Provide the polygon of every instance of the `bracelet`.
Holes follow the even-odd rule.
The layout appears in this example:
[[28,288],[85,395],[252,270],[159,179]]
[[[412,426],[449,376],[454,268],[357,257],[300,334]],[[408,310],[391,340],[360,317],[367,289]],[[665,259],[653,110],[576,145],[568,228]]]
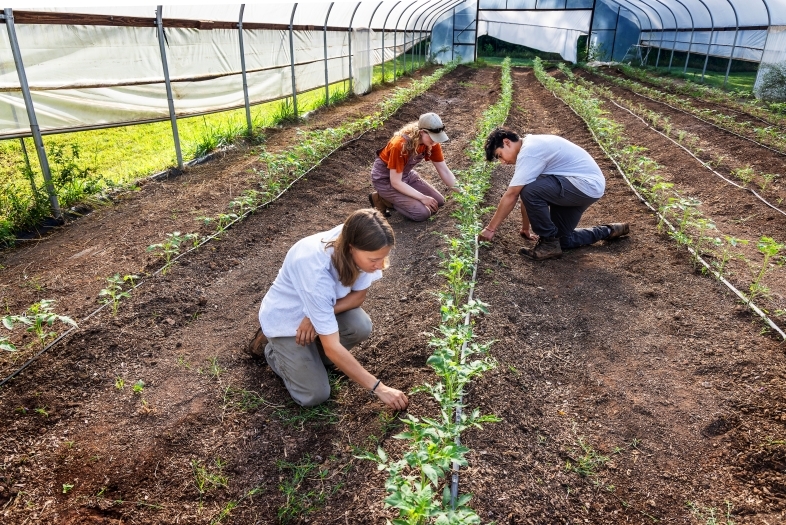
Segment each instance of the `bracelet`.
[[371,394],[375,394],[375,391],[381,382],[381,381],[382,380],[378,379],[370,391]]
[[495,233],[495,229],[491,229],[490,227],[484,227],[484,230],[487,230],[493,233]]

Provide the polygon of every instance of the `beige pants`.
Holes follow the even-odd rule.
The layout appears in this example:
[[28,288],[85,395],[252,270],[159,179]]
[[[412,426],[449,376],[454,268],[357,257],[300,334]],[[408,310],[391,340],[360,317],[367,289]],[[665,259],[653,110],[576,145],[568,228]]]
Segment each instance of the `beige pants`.
[[[294,337],[270,338],[265,348],[265,358],[272,370],[283,380],[288,391],[295,402],[302,406],[315,406],[327,400],[330,395],[330,386],[325,365],[332,364],[316,342],[303,346],[297,344]],[[356,308],[336,315],[339,328],[340,342],[345,348],[350,349],[370,336],[372,325],[370,318],[362,308]]]

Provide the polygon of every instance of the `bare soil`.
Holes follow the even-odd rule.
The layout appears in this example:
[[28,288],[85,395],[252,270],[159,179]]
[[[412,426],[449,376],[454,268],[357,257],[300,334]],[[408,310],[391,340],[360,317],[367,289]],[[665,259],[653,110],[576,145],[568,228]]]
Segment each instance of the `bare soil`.
[[[114,318],[107,310],[92,318],[0,390],[0,516],[3,523],[113,524],[234,523],[383,523],[395,514],[384,506],[384,473],[353,455],[381,444],[394,456],[400,451],[397,416],[341,375],[335,375],[333,398],[319,412],[297,409],[270,368],[247,357],[241,350],[256,329],[257,308],[290,246],[301,237],[338,225],[352,210],[366,206],[373,154],[400,126],[429,110],[441,114],[452,140],[445,146],[447,164],[457,171],[469,165],[464,153],[482,111],[498,99],[499,70],[460,67],[427,93],[405,106],[381,128],[339,150],[277,201],[135,291]],[[493,247],[482,251],[477,296],[490,305],[490,314],[475,321],[480,340],[496,339],[492,352],[500,366],[473,385],[465,401],[503,419],[463,437],[472,450],[459,484],[486,523],[704,523],[685,504],[690,500],[703,512],[732,503],[735,523],[781,523],[785,517],[786,464],[783,348],[714,281],[696,274],[690,262],[658,228],[652,215],[638,202],[571,111],[541,87],[529,70],[514,70],[515,94],[509,125],[523,132],[560,134],[587,149],[599,161],[608,179],[607,194],[585,214],[584,224],[630,221],[630,237],[569,252],[559,260],[533,262],[516,255],[522,242],[514,215],[500,229]],[[80,319],[96,306],[96,296],[109,274],[150,271],[161,264],[143,250],[172,230],[193,231],[193,217],[220,212],[231,198],[253,184],[252,170],[261,168],[251,145],[168,181],[153,182],[36,243],[2,255],[0,281],[4,302],[14,314],[39,298],[57,299],[58,310]],[[398,237],[389,271],[372,288],[365,306],[375,324],[371,339],[353,351],[364,365],[389,384],[405,390],[434,379],[426,364],[428,333],[437,327],[441,234],[454,234],[450,200],[433,220],[415,224],[394,213],[390,221]],[[318,114],[312,126],[326,125],[370,112],[384,90]],[[507,185],[511,169],[499,167],[486,201],[493,206]],[[418,417],[435,413],[432,401],[416,393],[409,412]],[[284,147],[298,136],[287,128],[267,143]],[[314,467],[290,491],[296,465]],[[4,377],[20,364],[3,355]],[[137,379],[145,382],[141,394],[131,392]],[[434,169],[426,167],[421,174],[436,182]]]

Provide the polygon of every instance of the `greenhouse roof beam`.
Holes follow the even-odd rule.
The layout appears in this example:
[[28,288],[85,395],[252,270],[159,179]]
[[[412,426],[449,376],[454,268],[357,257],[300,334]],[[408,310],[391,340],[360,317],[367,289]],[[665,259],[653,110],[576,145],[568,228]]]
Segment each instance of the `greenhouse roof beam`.
[[[398,60],[397,47],[397,35],[399,26],[401,19],[406,11],[421,0],[413,0],[410,4],[404,7],[401,12],[394,28],[394,83],[397,77],[397,64]],[[403,45],[404,51],[404,56],[406,51],[406,38]],[[405,38],[406,36],[406,30],[405,32]]]
[[[17,23],[33,24],[82,25],[124,27],[156,27],[156,19],[145,17],[123,17],[104,15],[46,12],[18,11],[14,13]],[[237,23],[225,21],[212,21],[181,19],[162,19],[164,28],[191,28],[203,30],[220,29],[237,29]],[[246,22],[243,27],[250,30],[289,30],[290,24],[282,24],[251,22]],[[320,25],[314,25],[293,24],[292,28],[296,31],[307,31],[323,29]],[[346,31],[346,26],[329,26],[328,31]]]
[[[425,9],[418,17],[413,25],[413,38],[414,36],[414,29],[420,21],[420,26],[418,30],[418,43],[420,46],[422,52],[422,47],[421,43],[423,39],[423,28],[426,21],[430,15],[441,7],[454,0],[439,0],[434,4],[429,4],[430,9]],[[414,37],[411,57],[414,61]],[[420,20],[423,15],[427,15],[421,20]],[[420,51],[419,54],[419,64],[420,62]]]
[[711,25],[710,36],[705,56],[705,60],[702,71],[702,75],[701,79],[703,83],[704,81],[705,75],[708,62],[710,47],[712,40],[712,34],[714,30],[715,26],[714,19],[712,12],[706,4],[704,0],[698,0],[707,10],[710,17]]
[[[329,17],[335,2],[331,2],[328,8],[325,18],[323,29],[323,40],[324,62],[325,84],[325,105],[329,106],[330,102],[329,89],[328,57],[327,30]],[[383,38],[384,40],[384,33]]]
[[349,65],[348,69],[349,77],[349,91],[351,92],[353,89],[352,59],[352,25],[356,14],[359,7],[360,7],[361,1],[358,1],[354,9],[347,29],[349,38],[348,40],[349,50],[348,55]]
[[669,61],[669,65],[667,69],[670,71],[672,65],[674,53],[674,49],[676,45],[677,31],[678,24],[676,16],[674,12],[666,3],[661,0],[654,0],[656,1],[664,6],[671,14],[674,20],[674,35],[670,57]]
[[[644,29],[643,25],[642,20],[634,10],[627,6],[623,6],[618,0],[610,0],[610,1],[627,10],[636,17],[640,30]],[[646,16],[648,21],[650,25],[650,30],[652,30],[652,25],[651,20],[646,12],[647,11],[642,10],[634,4],[631,6],[639,10]]]
[[[691,32],[689,44],[685,62],[683,70],[683,74],[686,73],[692,47],[694,37],[695,33],[695,23],[692,14],[691,10],[680,0],[674,0],[676,1],[685,8],[690,18],[691,24]],[[675,38],[677,33],[675,29]]]
[[657,16],[660,21],[660,45],[658,49],[655,66],[657,68],[659,64],[660,55],[663,47],[663,37],[665,26],[663,19],[659,11],[646,1],[644,0],[636,0],[642,3],[651,9]]
[[428,49],[430,54],[432,42],[433,42],[433,28],[436,23],[442,15],[453,9],[459,5],[466,2],[466,0],[455,0],[443,8],[439,10],[434,10],[429,16],[427,20],[427,31],[432,37],[429,43],[429,47]]

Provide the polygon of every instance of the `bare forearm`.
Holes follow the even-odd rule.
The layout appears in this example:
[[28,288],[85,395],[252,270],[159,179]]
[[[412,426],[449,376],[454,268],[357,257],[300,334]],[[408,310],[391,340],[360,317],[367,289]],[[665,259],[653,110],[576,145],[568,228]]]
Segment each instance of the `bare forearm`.
[[418,200],[424,198],[423,194],[412,187],[405,183],[401,180],[395,180],[391,178],[391,185],[394,189],[400,193]]
[[343,298],[337,300],[334,306],[334,313],[339,314],[361,306],[365,299],[367,290],[363,290],[359,291],[353,291]]
[[363,367],[348,350],[341,345],[339,341],[338,333],[327,336],[320,336],[326,357],[340,370],[346,374],[350,379],[361,385],[365,389],[370,390],[376,382],[376,378]]
[[496,230],[503,221],[504,221],[514,208],[518,197],[516,194],[505,193],[502,197],[494,214],[489,224],[489,229]]

